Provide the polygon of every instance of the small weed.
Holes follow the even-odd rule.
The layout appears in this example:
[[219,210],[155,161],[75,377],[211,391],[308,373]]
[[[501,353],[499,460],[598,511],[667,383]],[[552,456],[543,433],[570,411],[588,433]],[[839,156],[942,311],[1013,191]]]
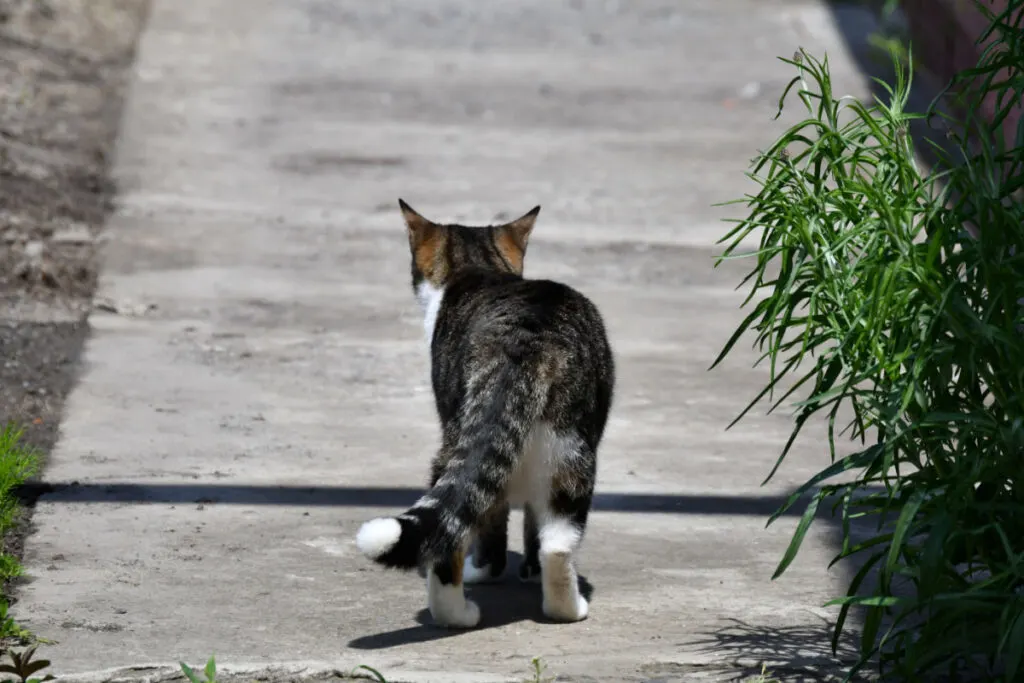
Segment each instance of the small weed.
[[774,678],[767,670],[766,665],[762,664],[761,672],[754,677],[747,679],[746,683],[781,683],[780,679]]
[[0,664],[0,673],[11,674],[18,678],[4,678],[0,683],[40,683],[54,679],[53,675],[47,675],[42,678],[32,678],[33,675],[50,666],[50,661],[44,659],[32,660],[37,646],[33,646],[21,652],[7,652],[10,663]]
[[547,670],[547,666],[540,657],[534,657],[531,661],[532,672],[530,678],[524,680],[524,683],[552,683],[556,680],[556,676],[544,676],[544,672]]
[[211,656],[207,662],[203,671],[205,679],[198,676],[193,669],[183,662],[178,662],[184,674],[191,683],[216,683],[216,668],[215,657]]
[[32,637],[31,633],[16,623],[12,617],[8,616],[8,605],[6,601],[0,600],[0,640],[6,640],[10,639],[22,642],[28,642]]
[[23,569],[15,556],[6,554],[0,555],[0,576],[7,580],[19,577],[23,574]]
[[377,670],[367,665],[358,665],[354,671],[355,672],[361,669],[370,672],[374,677],[372,680],[376,681],[376,683],[388,683],[384,676]]

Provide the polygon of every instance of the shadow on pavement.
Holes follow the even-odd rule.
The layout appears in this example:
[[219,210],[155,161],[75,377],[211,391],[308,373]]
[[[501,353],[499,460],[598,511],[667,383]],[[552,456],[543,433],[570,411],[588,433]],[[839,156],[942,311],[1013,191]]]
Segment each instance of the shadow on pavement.
[[[24,484],[18,491],[19,498],[29,506],[42,496],[47,496],[47,502],[74,503],[125,503],[158,504],[203,503],[239,505],[338,507],[376,507],[401,508],[413,504],[423,492],[421,488],[405,487],[290,486],[210,484],[165,484],[49,482]],[[595,495],[593,511],[606,512],[770,516],[785,500],[785,496],[743,496],[628,493],[599,493]],[[803,509],[798,503],[787,515],[799,515]]]
[[[212,484],[69,483],[34,483],[23,486],[19,495],[30,504],[45,495],[47,503],[74,504],[205,504],[385,508],[400,509],[414,503],[423,491],[413,487],[279,486]],[[713,654],[731,672],[737,662],[787,662],[778,673],[784,680],[803,681],[827,680],[813,676],[838,673],[847,658],[842,651],[837,659],[831,654],[829,624],[822,622],[798,627],[782,628],[734,622],[712,632],[697,642],[680,644],[692,653],[693,648]],[[595,498],[593,510],[600,512],[695,515],[755,516],[766,519],[784,503],[786,496],[769,496],[620,493],[598,493]],[[507,574],[500,583],[467,587],[467,594],[479,603],[484,616],[479,628],[495,628],[518,622],[543,622],[540,585],[520,583],[515,575],[521,556],[510,551]],[[417,625],[390,631],[360,636],[347,644],[354,649],[377,650],[450,638],[464,631],[434,626],[425,610],[417,616]],[[829,518],[831,505],[820,506],[818,523],[830,526],[830,545],[838,552],[842,539],[840,526]],[[802,516],[807,501],[799,499],[784,516]],[[581,591],[589,600],[595,589],[586,579],[580,576]],[[849,561],[840,566],[849,579],[857,567]],[[853,614],[847,631],[853,639],[859,627]]]
[[[185,483],[179,484],[93,483],[31,483],[21,488],[20,496],[30,503],[45,495],[48,503],[75,504],[177,504],[188,503],[243,505],[392,508],[399,509],[414,503],[423,490],[413,487],[280,486]],[[813,677],[793,677],[820,671],[838,672],[837,660],[831,655],[829,626],[825,622],[784,629],[735,622],[694,643],[683,644],[715,654],[724,661],[787,661],[786,680],[821,680]],[[593,509],[600,512],[694,515],[719,515],[768,517],[786,501],[786,496],[745,496],[625,493],[597,493]],[[515,573],[522,555],[511,551],[505,578],[500,583],[467,587],[467,594],[479,604],[484,615],[480,628],[494,628],[525,621],[543,622],[540,585],[519,583]],[[418,616],[416,626],[362,636],[348,643],[349,647],[365,650],[385,649],[457,636],[463,631],[434,626],[425,609]],[[841,544],[840,528],[829,519],[830,507],[824,504],[819,511],[819,522],[831,525],[834,549]],[[801,516],[807,501],[798,501],[784,516]],[[584,577],[580,577],[581,591],[589,600],[595,589]]]
[[[683,644],[687,650],[705,653],[730,666],[730,672],[740,663],[733,680],[740,681],[760,680],[762,662],[784,664],[768,665],[771,675],[768,680],[803,682],[839,681],[859,658],[858,651],[863,620],[861,613],[854,609],[850,611],[835,653],[831,649],[837,608],[830,608],[830,618],[809,616],[806,624],[784,627],[730,620],[725,625],[705,633],[702,639]],[[825,526],[824,542],[837,556],[843,547],[843,530],[840,518],[831,516],[833,500],[826,499],[819,507],[814,526]],[[836,563],[832,569],[842,576],[835,597],[841,597],[852,579],[861,568],[869,553],[855,555]],[[880,531],[875,528],[876,520],[851,520],[849,531],[850,545],[862,543],[886,531],[887,527]],[[873,586],[877,580],[877,567],[866,574],[863,586]],[[806,503],[799,502],[788,511],[793,516],[802,515]],[[862,493],[879,494],[882,489],[871,487]],[[823,604],[805,604],[806,608],[822,608]],[[869,663],[865,675],[874,673]],[[862,675],[851,680],[869,680]],[[823,563],[820,569],[823,575],[827,568]]]
[[[519,622],[551,623],[542,613],[542,594],[540,583],[525,583],[518,580],[516,570],[522,559],[522,554],[510,550],[506,572],[502,580],[494,583],[466,586],[467,597],[478,603],[482,613],[481,622],[477,629],[496,628]],[[348,647],[363,650],[378,650],[418,643],[429,642],[459,635],[465,631],[440,627],[434,624],[428,610],[423,609],[418,612],[416,619],[418,625],[359,637],[349,642]],[[589,601],[594,596],[594,587],[585,577],[579,576],[579,590]]]
[[751,624],[737,620],[730,620],[730,624],[686,645],[702,652],[727,660],[742,662],[741,668],[735,672],[735,681],[759,680],[762,671],[760,662],[786,662],[777,666],[767,666],[769,678],[798,683],[815,683],[832,679],[837,669],[837,662],[856,662],[856,643],[853,637],[844,637],[837,648],[837,656],[833,656],[830,645],[831,637],[831,623],[822,618],[819,622],[800,626],[779,628]]

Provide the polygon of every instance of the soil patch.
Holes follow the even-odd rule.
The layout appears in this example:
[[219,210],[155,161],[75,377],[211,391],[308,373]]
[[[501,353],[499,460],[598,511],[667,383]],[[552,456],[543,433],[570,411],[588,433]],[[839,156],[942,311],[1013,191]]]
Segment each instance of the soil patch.
[[[97,276],[97,253],[105,220],[112,207],[115,189],[109,178],[110,162],[136,43],[147,13],[148,0],[0,0],[0,277],[0,424],[13,422],[24,428],[24,441],[47,454],[56,441],[63,402],[73,384],[75,369],[83,344]],[[29,526],[27,513],[18,531],[2,540],[5,548],[19,553]]]

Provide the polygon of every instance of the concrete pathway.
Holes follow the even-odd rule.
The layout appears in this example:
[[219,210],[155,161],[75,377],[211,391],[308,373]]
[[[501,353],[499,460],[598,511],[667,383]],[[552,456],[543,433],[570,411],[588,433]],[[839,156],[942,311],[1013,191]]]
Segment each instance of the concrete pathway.
[[[758,488],[788,434],[788,420],[755,416],[728,433],[723,428],[764,380],[743,358],[710,375],[706,368],[739,319],[739,267],[710,268],[723,212],[710,206],[751,189],[742,176],[750,158],[782,129],[769,118],[791,70],[774,59],[801,46],[831,55],[838,89],[866,92],[825,7],[809,0],[669,1],[376,2],[323,0],[155,0],[126,114],[117,165],[121,204],[112,222],[101,294],[123,307],[156,305],[143,316],[95,312],[82,372],[45,480],[57,488],[39,501],[17,616],[55,643],[45,648],[57,671],[96,681],[107,668],[137,666],[118,675],[141,678],[180,659],[256,667],[280,662],[292,673],[369,664],[402,680],[448,670],[472,673],[466,680],[515,680],[538,655],[556,672],[582,681],[683,680],[732,676],[764,658],[798,678],[805,667],[821,665],[822,603],[842,588],[843,577],[822,572],[831,549],[826,527],[816,532],[790,574],[769,582],[794,522],[762,529],[780,494],[825,462],[822,446],[808,439],[771,487]],[[419,314],[408,287],[407,245],[395,200],[400,196],[431,217],[486,221],[544,206],[527,259],[527,274],[563,279],[591,294],[605,312],[619,360],[618,398],[601,455],[600,494],[581,558],[581,571],[594,587],[590,619],[574,626],[543,623],[538,589],[509,584],[473,590],[485,611],[482,629],[451,633],[423,625],[424,591],[420,577],[379,572],[351,543],[361,522],[416,499],[437,441]]]

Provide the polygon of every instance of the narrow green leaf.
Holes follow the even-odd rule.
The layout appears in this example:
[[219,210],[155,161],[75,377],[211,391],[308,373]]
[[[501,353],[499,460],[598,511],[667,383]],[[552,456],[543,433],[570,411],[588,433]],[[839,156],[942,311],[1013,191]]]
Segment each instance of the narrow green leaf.
[[382,673],[375,669],[367,665],[358,665],[355,670],[363,670],[367,671],[372,674],[375,678],[373,679],[379,683],[388,683]]
[[860,651],[862,657],[866,657],[869,653],[873,651],[878,633],[884,613],[882,606],[871,606],[866,612],[861,634],[861,646]]
[[865,450],[846,456],[815,475],[787,497],[782,506],[769,517],[768,524],[772,523],[788,510],[795,502],[820,483],[850,469],[861,467],[875,458],[880,449],[878,446],[873,446]]
[[749,326],[759,315],[759,311],[756,309],[748,315],[731,336],[712,364],[707,370],[713,369],[719,365],[721,361],[725,358],[742,335],[748,330]]
[[885,576],[891,576],[894,571],[907,534],[910,530],[915,517],[924,499],[926,492],[922,489],[916,489],[911,494],[909,498],[902,508],[900,515],[897,520],[885,566]]
[[[865,578],[886,552],[883,550],[872,555],[855,573],[848,588],[847,597],[851,598],[855,596]],[[833,600],[825,606],[831,606],[837,604],[841,605],[836,624],[833,630],[832,643],[832,650],[833,654],[837,653],[841,636],[852,603],[848,601],[840,602]]]
[[813,409],[805,409],[797,416],[794,427],[783,449],[770,471],[761,484],[763,486],[769,482],[776,473],[778,469],[787,456],[799,433],[809,417],[814,413]]
[[826,606],[842,605],[872,607],[888,607],[897,605],[901,603],[901,599],[893,596],[848,596],[833,599],[827,602]]
[[1024,610],[1018,609],[1016,616],[1006,629],[1004,639],[1000,646],[1001,653],[1005,656],[1006,676],[1007,681],[1017,680],[1017,675],[1024,657]]
[[203,683],[196,675],[192,669],[188,665],[183,662],[179,662],[180,667],[185,675],[191,683]]
[[804,539],[806,533],[813,521],[821,500],[821,494],[820,492],[812,498],[804,512],[792,537],[791,541],[773,575],[772,580],[778,578],[790,565],[795,558]]

